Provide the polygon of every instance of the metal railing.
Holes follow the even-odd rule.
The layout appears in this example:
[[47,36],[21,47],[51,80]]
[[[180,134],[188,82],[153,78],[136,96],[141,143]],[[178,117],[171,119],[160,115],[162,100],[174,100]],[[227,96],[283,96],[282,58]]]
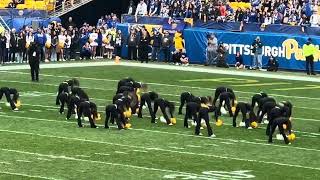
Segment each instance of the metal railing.
[[6,29],[6,30],[10,30],[10,28],[3,18],[0,16],[0,26]]
[[70,1],[66,1],[60,5],[59,6],[55,6],[53,11],[49,12],[49,16],[52,17],[54,16],[57,17],[61,16],[65,14],[82,6],[88,3],[94,1],[92,0],[74,0],[72,4]]

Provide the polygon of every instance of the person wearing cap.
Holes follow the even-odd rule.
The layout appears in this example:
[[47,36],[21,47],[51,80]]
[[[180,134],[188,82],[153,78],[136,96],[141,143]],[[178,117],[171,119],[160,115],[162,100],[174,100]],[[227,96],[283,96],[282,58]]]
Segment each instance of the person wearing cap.
[[262,49],[263,45],[261,41],[259,36],[257,37],[256,38],[252,44],[252,51],[254,55],[253,58],[253,62],[252,66],[253,69],[257,69],[257,68],[261,70],[262,68]]
[[308,38],[307,43],[303,45],[303,54],[306,59],[306,70],[308,75],[317,75],[314,72],[314,55],[316,52],[316,48],[312,43],[312,42],[311,38]]

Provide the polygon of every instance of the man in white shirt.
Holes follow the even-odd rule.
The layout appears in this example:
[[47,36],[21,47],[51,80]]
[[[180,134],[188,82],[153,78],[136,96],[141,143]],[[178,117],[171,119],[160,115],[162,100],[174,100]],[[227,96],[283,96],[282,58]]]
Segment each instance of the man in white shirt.
[[137,23],[137,17],[138,15],[143,16],[147,15],[148,11],[147,8],[147,4],[143,1],[145,0],[140,0],[140,2],[137,7],[136,10],[135,14],[136,20]]

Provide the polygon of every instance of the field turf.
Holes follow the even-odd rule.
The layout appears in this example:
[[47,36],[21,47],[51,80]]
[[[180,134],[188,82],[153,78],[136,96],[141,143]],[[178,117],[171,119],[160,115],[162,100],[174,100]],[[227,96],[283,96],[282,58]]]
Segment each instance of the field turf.
[[[320,135],[319,131],[320,117],[320,111],[319,83],[236,76],[232,76],[203,73],[119,66],[106,66],[102,67],[93,67],[46,69],[41,70],[41,81],[33,84],[29,79],[29,72],[25,70],[20,70],[9,72],[0,72],[0,86],[16,87],[21,93],[22,108],[17,112],[13,112],[4,104],[5,98],[1,99],[0,122],[0,179],[82,179],[86,180],[101,179],[151,179],[276,179],[320,179]],[[207,138],[206,129],[202,130],[203,136],[194,136],[194,127],[187,129],[183,128],[182,117],[177,115],[178,123],[174,126],[170,127],[160,122],[151,125],[150,118],[139,119],[133,116],[131,130],[118,131],[115,127],[106,130],[102,126],[98,129],[84,128],[78,128],[74,118],[69,121],[65,120],[65,115],[58,114],[58,108],[55,104],[55,97],[58,84],[64,80],[74,77],[79,78],[81,87],[85,89],[89,95],[99,106],[99,110],[104,118],[104,107],[110,103],[115,92],[117,80],[129,76],[140,81],[148,83],[149,90],[158,92],[160,96],[173,101],[179,106],[179,96],[181,92],[189,91],[196,95],[213,95],[214,89],[219,86],[227,86],[232,88],[236,91],[239,101],[249,101],[254,93],[264,91],[279,100],[289,100],[294,104],[293,125],[297,139],[290,145],[285,145],[283,141],[274,140],[274,144],[268,144],[265,132],[265,124],[254,130],[230,127],[231,119],[226,116],[222,117],[225,123],[223,127],[217,127],[212,123],[217,138]],[[148,111],[144,109],[144,116],[148,115]],[[102,125],[104,120],[97,123]]]

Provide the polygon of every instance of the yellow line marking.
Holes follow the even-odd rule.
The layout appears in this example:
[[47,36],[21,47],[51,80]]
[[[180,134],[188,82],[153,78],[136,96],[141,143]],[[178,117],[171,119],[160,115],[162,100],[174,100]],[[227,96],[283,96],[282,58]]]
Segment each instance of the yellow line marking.
[[271,90],[282,91],[286,91],[295,90],[299,90],[314,89],[320,89],[320,86],[314,85],[308,85],[303,87],[289,88],[285,88],[273,89]]
[[280,82],[278,83],[263,83],[249,84],[243,84],[235,85],[231,85],[229,86],[239,87],[243,87],[258,86],[266,86],[281,85],[289,85],[293,83],[284,83]]

